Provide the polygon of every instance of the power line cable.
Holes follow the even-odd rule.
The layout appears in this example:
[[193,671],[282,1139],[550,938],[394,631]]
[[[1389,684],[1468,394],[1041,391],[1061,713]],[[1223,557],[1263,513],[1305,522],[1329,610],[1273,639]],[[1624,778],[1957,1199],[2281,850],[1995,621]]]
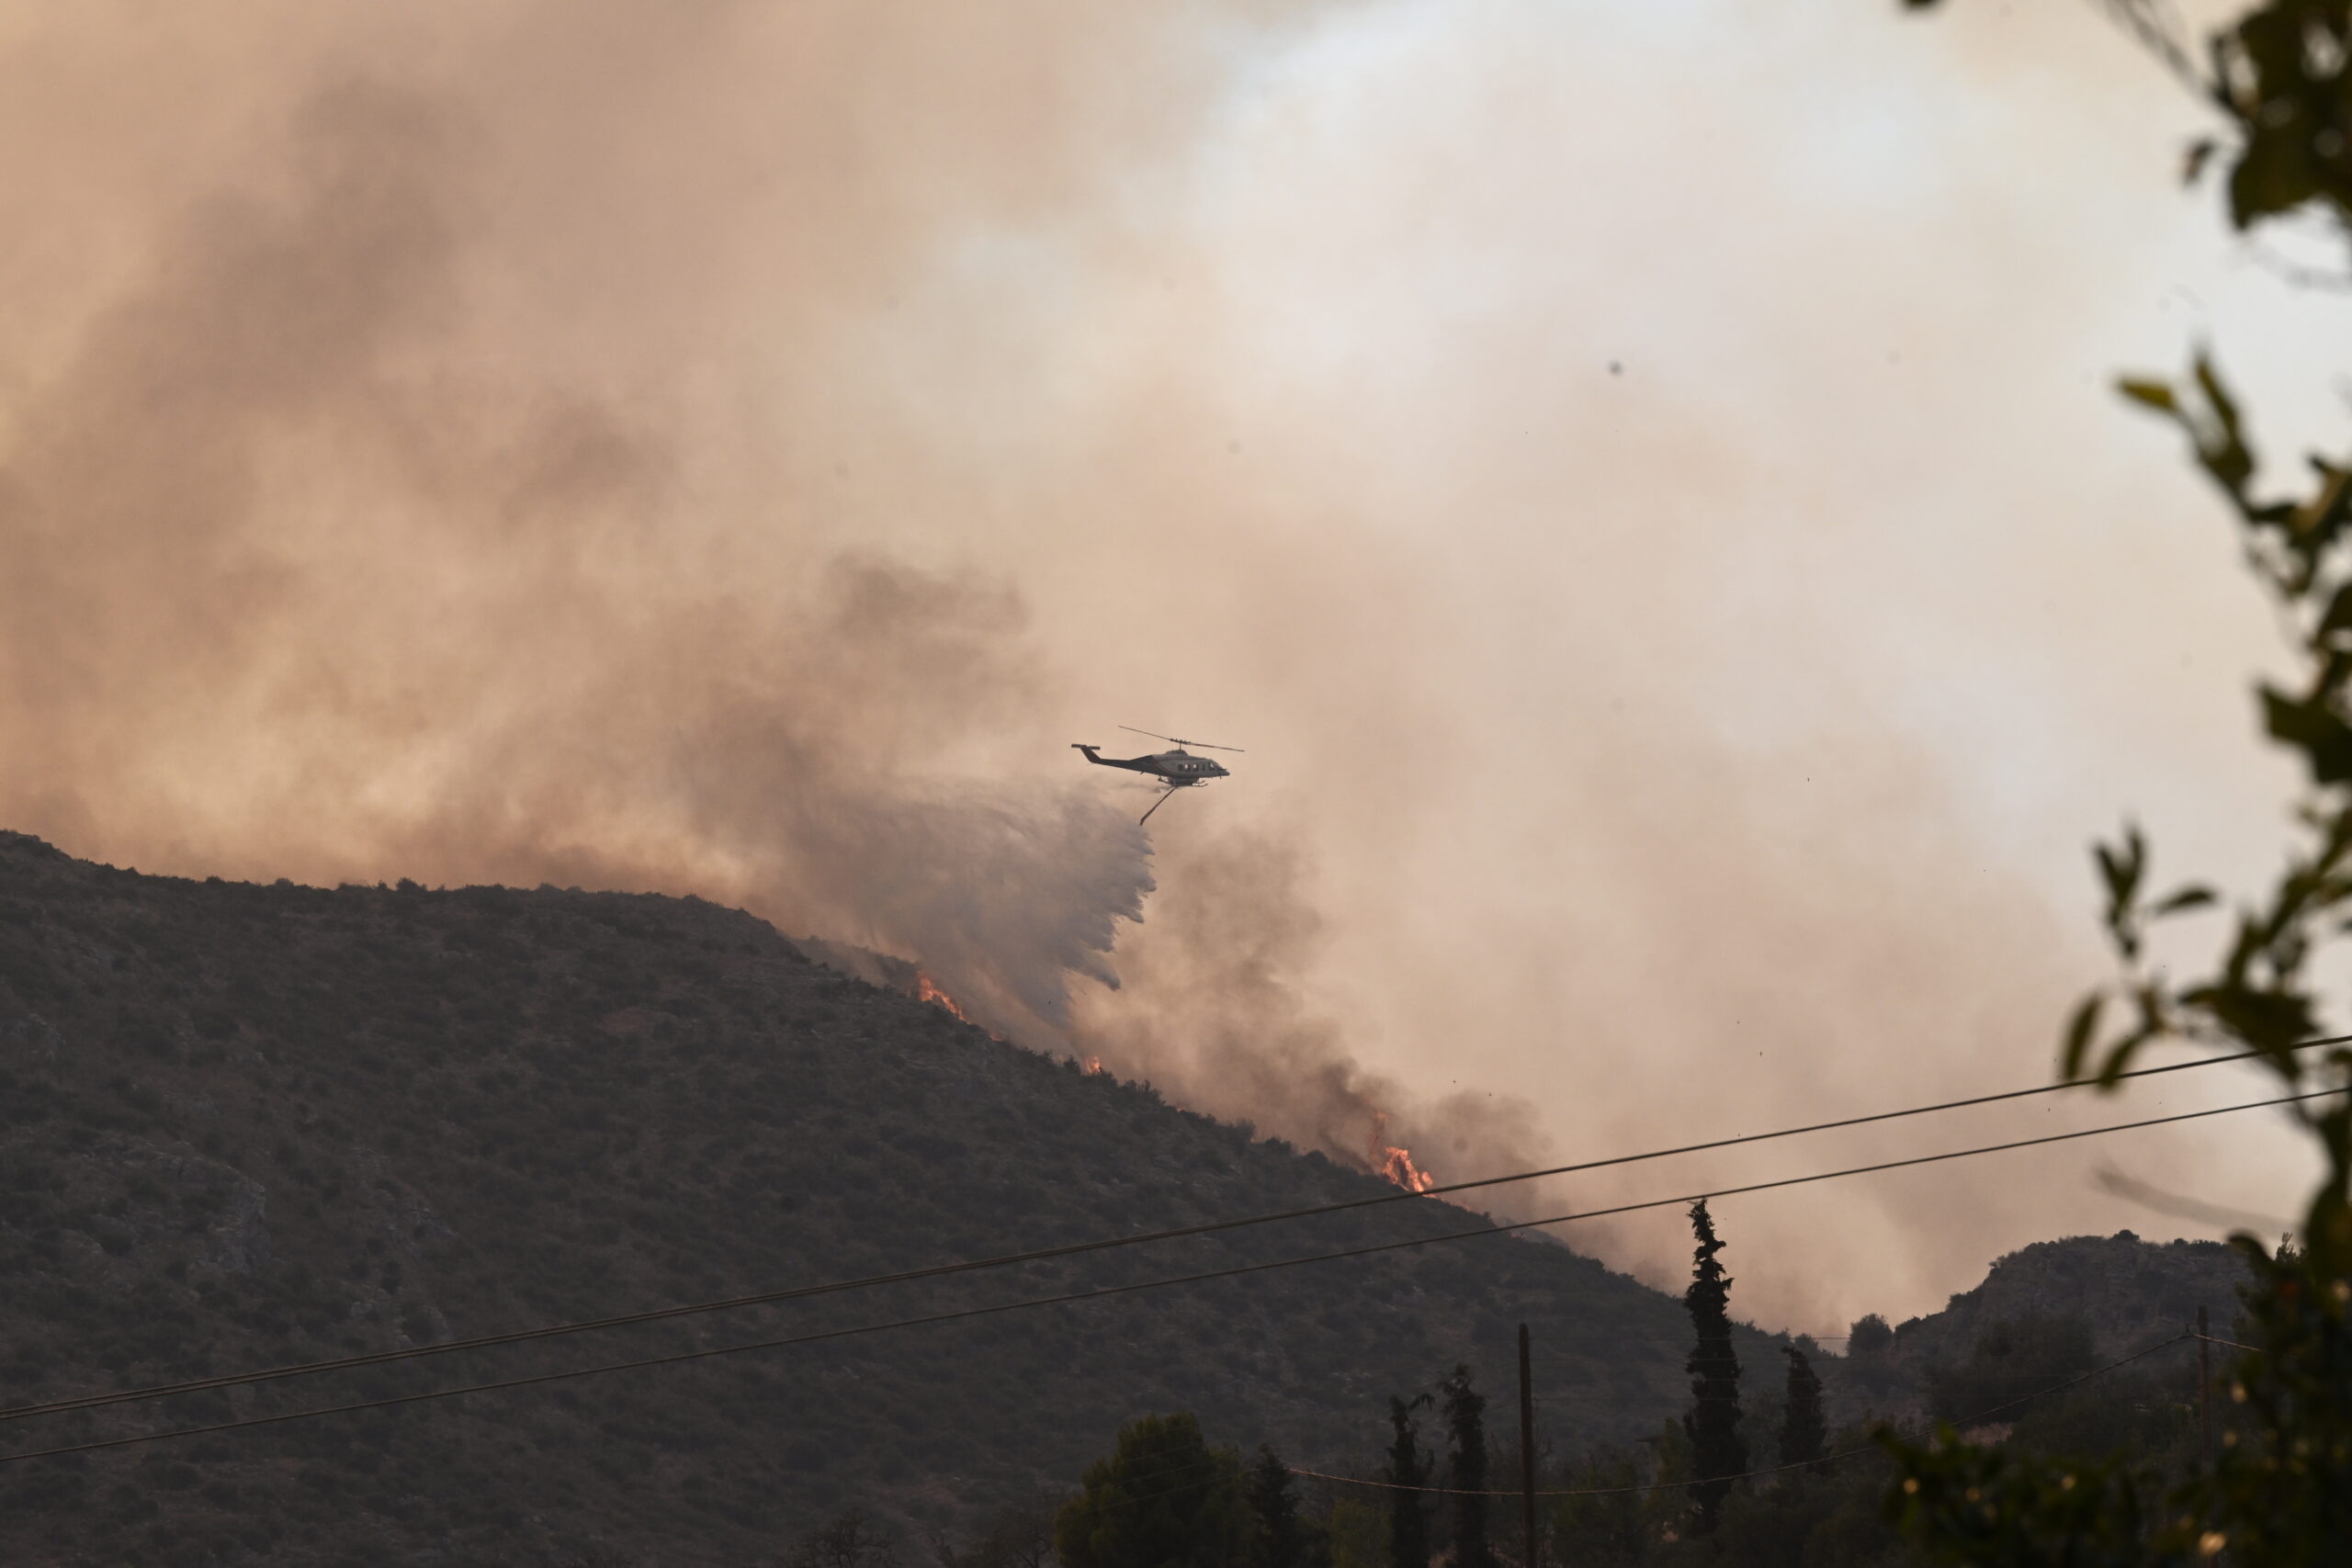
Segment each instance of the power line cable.
[[2191,1337],[2200,1339],[2207,1343],[2252,1353],[2264,1353],[2258,1347],[2251,1346],[2209,1335],[2192,1335]]
[[[359,1369],[461,1352],[945,1277],[1363,1209],[1771,1141],[2022,1099],[2095,1085],[2102,1080],[2085,1078],[1951,1100],[1433,1187],[1424,1191],[1399,1190],[1325,1204],[874,1275],[452,1340],[78,1397],[74,1400],[0,1410],[0,1422],[73,1409],[87,1409],[263,1382]],[[2264,1054],[2251,1051],[2131,1070],[2118,1077],[2131,1079],[2248,1060]],[[2289,1048],[2297,1052],[2352,1042],[2352,1034],[2307,1041]]]
[[[1108,1298],[1150,1290],[1244,1276],[1307,1263],[1335,1261],[1591,1219],[1679,1206],[1701,1200],[1743,1195],[2097,1136],[2333,1097],[2352,1089],[2332,1089],[2283,1097],[1836,1170],[1527,1221],[1241,1265],[1194,1273],[817,1331],[749,1343],[709,1348],[290,1412],[278,1412],[197,1427],[111,1438],[1,1456],[1,1464],[414,1404],[479,1393],[497,1392],[606,1373],[649,1369],[899,1329],[937,1325],[1023,1309]],[[29,1416],[84,1408],[78,1400],[23,1408],[17,1414]],[[233,1380],[216,1380],[212,1386],[234,1386]]]

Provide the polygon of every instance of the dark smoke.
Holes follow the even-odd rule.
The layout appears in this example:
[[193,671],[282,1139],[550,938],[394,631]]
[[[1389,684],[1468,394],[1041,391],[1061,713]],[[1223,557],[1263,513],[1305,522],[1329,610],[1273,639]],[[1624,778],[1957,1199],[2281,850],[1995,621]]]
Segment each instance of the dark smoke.
[[[1165,1087],[1191,1109],[1255,1123],[1261,1132],[1319,1148],[1358,1166],[1375,1167],[1390,1145],[1405,1147],[1441,1180],[1464,1179],[1540,1166],[1548,1148],[1525,1101],[1464,1091],[1431,1106],[1419,1103],[1398,1085],[1365,1070],[1350,1052],[1343,1018],[1301,988],[1319,953],[1324,925],[1309,889],[1309,870],[1294,839],[1236,827],[1210,838],[1170,837],[1159,858],[1163,885],[1141,927],[1122,938],[1117,964],[1126,989],[1114,1004],[1099,991],[1082,992],[1077,1039],[1107,1065]],[[1508,1213],[1527,1213],[1528,1195],[1513,1188],[1473,1201]]]
[[1046,682],[1024,640],[1023,606],[1007,588],[876,558],[831,558],[778,583],[668,561],[689,507],[661,431],[616,404],[521,378],[453,378],[435,357],[460,292],[453,117],[416,96],[360,85],[319,98],[301,118],[300,171],[285,198],[214,197],[176,228],[144,288],[98,318],[75,360],[18,414],[0,514],[11,564],[0,634],[11,753],[0,808],[74,848],[186,869],[657,886],[747,898],[772,914],[922,959],[1012,1021],[1060,1019],[1066,973],[1106,979],[1114,926],[1150,887],[1143,833],[1085,789],[960,777],[924,760],[1004,722]]
[[[994,740],[1023,735],[1056,679],[1029,640],[1020,596],[983,576],[705,526],[678,434],[628,400],[471,354],[475,124],[435,96],[359,80],[312,97],[294,121],[288,170],[204,199],[166,231],[138,286],[96,315],[60,373],[16,409],[0,508],[10,563],[0,640],[8,753],[0,813],[74,850],[158,868],[257,876],[555,883],[664,889],[739,900],[784,925],[918,961],[981,1020],[1042,1049],[1069,1049],[1067,986],[1117,987],[1110,952],[1152,886],[1144,831],[1090,780],[1011,778],[990,764]],[[1181,1098],[1363,1163],[1400,1092],[1367,1080],[1290,985],[1314,919],[1261,845],[1239,836],[1204,852],[1162,941],[1141,944],[1132,963],[1163,987],[1152,1024],[1099,1024],[1083,1040],[1114,1071],[1152,1075]]]

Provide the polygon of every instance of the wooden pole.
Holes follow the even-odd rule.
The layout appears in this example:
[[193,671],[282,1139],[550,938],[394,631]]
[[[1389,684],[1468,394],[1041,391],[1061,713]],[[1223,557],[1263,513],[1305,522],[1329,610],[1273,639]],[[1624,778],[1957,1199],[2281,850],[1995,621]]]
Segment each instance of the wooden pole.
[[1535,1462],[1529,1326],[1522,1323],[1518,1328],[1518,1356],[1523,1536],[1524,1547],[1523,1568],[1538,1568],[1534,1486]]
[[2210,1339],[2208,1336],[2208,1310],[2201,1304],[2198,1310],[2197,1324],[2199,1388],[2199,1398],[2202,1462],[2209,1474],[2213,1467],[2213,1442],[2211,1405]]

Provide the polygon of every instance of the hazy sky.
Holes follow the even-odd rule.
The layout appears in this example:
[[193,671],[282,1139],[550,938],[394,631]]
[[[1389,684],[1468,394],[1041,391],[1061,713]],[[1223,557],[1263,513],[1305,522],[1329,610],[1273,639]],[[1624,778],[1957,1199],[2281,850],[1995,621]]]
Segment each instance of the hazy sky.
[[[2195,107],[2087,6],[1965,4],[1922,20],[1883,0],[1092,4],[486,4],[0,5],[0,816],[76,853],[150,869],[260,877],[552,881],[695,891],[919,960],[1028,1036],[1151,1076],[1181,1101],[1351,1147],[1375,1103],[1441,1178],[2025,1084],[2047,1073],[2064,1006],[2100,969],[2085,840],[2136,812],[2181,874],[2259,875],[2289,777],[2253,745],[2247,680],[2274,645],[2227,528],[2169,434],[2111,396],[2115,370],[2172,367],[2210,337],[2290,449],[2341,438],[2345,301],[2296,291],[2176,175]],[[1778,1327],[1930,1310],[2012,1247],[2075,1230],[2188,1228],[2097,1189],[2105,1164],[2215,1204],[2289,1213],[2301,1168],[2285,1134],[2251,1120],[1723,1205],[1740,1308]],[[1537,1206],[1664,1194],[2122,1113],[2036,1107],[1577,1184]],[[1125,723],[1246,747],[1234,776],[1132,828],[1148,795],[1067,750]],[[1570,1237],[1663,1281],[1689,1248],[1672,1215]],[[2248,1094],[2218,1074],[2132,1098],[2153,1112]]]

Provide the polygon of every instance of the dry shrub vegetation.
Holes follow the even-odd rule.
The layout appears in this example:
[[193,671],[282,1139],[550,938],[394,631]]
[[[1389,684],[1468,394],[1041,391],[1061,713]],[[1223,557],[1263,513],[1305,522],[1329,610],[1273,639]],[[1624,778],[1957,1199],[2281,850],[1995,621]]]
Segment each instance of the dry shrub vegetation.
[[[157,878],[78,862],[31,838],[0,835],[0,1397],[10,1404],[464,1337],[1383,1191],[1374,1179],[1169,1105],[1157,1093],[993,1041],[936,1009],[833,974],[753,918],[697,901],[560,890],[269,886]],[[763,1562],[860,1505],[908,1540],[980,1529],[1006,1497],[1066,1486],[1138,1411],[1194,1410],[1211,1429],[1311,1461],[1357,1451],[1394,1389],[1428,1382],[1458,1361],[1503,1370],[1517,1321],[1533,1324],[1552,1385],[1598,1395],[1546,1408],[1555,1439],[1571,1446],[1652,1429],[1679,1401],[1686,1326],[1678,1303],[1556,1246],[1493,1238],[1071,1306],[0,1468],[0,1556],[15,1563],[643,1560],[684,1564]],[[1403,1203],[1361,1213],[889,1290],[10,1425],[8,1451],[833,1326],[1453,1227],[1461,1211]]]

